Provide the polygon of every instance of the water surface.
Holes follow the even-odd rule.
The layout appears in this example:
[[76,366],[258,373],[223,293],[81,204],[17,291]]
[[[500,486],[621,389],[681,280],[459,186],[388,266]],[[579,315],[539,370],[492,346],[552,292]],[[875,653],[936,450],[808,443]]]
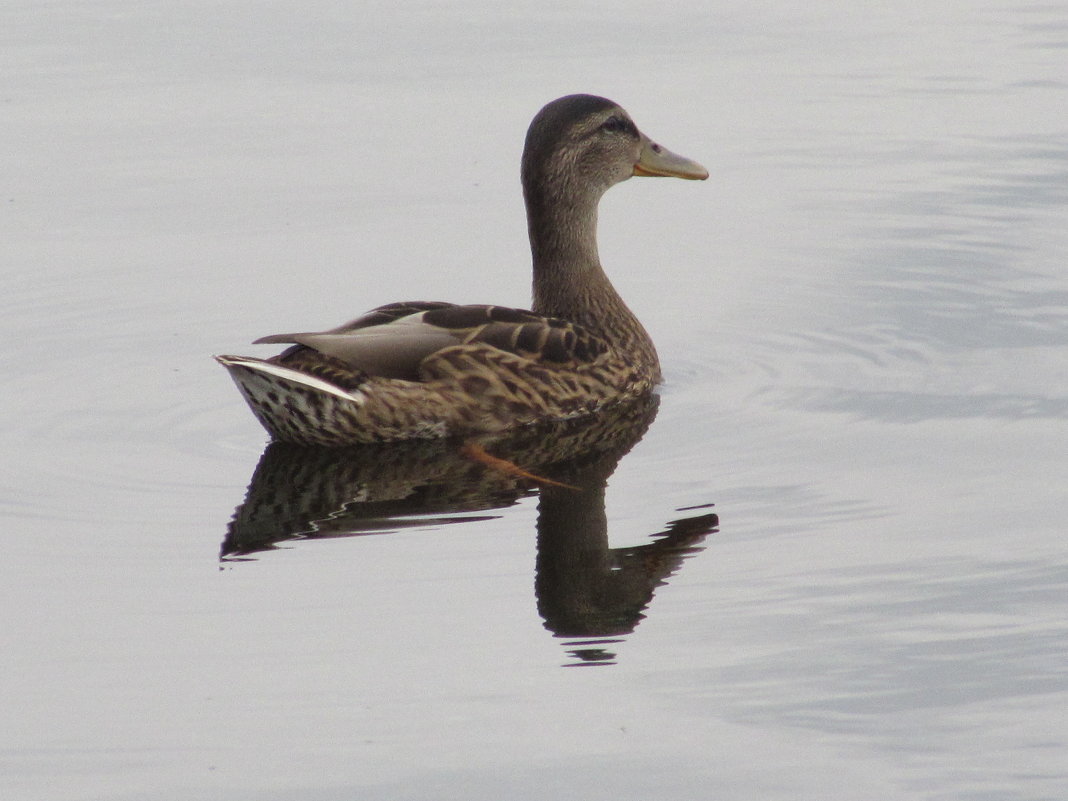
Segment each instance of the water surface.
[[[945,2],[911,10],[830,2],[805,11],[786,4],[684,3],[650,14],[647,5],[426,3],[355,10],[344,4],[8,3],[0,14],[4,260],[0,497],[4,650],[0,793],[15,799],[495,799],[499,798],[1050,799],[1068,797],[1068,566],[1063,539],[1068,498],[1068,239],[1067,10],[1059,4]],[[336,324],[380,303],[411,298],[527,305],[530,273],[517,170],[525,125],[543,102],[574,90],[600,93],[624,103],[647,134],[710,167],[708,183],[633,180],[609,193],[601,209],[601,254],[612,278],[656,339],[667,377],[657,408],[596,459],[566,468],[593,477],[578,498],[491,480],[432,452],[433,477],[389,461],[392,482],[374,507],[356,464],[279,457],[211,353],[258,352],[248,341],[272,332]],[[576,542],[596,558],[572,572]]]

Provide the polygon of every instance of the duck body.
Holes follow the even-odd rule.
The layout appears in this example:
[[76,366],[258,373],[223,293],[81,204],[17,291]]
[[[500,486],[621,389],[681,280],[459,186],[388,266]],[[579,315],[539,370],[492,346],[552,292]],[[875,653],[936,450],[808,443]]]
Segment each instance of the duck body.
[[596,244],[596,212],[599,199],[610,186],[634,175],[662,175],[704,180],[708,173],[698,164],[661,148],[642,134],[619,105],[592,95],[573,95],[551,102],[534,119],[527,134],[522,173],[533,261],[533,310],[420,301],[385,305],[330,331],[267,336],[256,343],[292,345],[275,357],[217,356],[274,440],[307,445],[331,446],[494,433],[544,420],[577,417],[650,392],[661,378],[657,352],[648,334],[612,286],[600,264]]

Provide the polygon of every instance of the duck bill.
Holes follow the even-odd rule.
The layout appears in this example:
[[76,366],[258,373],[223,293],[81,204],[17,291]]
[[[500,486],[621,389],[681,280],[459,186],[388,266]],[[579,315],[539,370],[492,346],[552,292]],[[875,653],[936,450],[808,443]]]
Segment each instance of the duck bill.
[[632,175],[651,177],[674,177],[692,180],[704,180],[708,178],[709,174],[706,168],[694,161],[672,152],[653,142],[643,135],[642,140],[642,146],[638,162],[634,166]]

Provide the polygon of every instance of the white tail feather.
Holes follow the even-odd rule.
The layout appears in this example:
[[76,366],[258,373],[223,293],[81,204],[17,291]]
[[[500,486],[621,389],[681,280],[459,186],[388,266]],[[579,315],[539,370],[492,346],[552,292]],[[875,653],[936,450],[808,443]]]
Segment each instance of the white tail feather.
[[361,391],[351,392],[321,379],[286,367],[250,357],[220,355],[214,357],[219,363],[228,368],[239,367],[265,374],[287,382],[300,385],[357,403],[362,403],[366,397]]

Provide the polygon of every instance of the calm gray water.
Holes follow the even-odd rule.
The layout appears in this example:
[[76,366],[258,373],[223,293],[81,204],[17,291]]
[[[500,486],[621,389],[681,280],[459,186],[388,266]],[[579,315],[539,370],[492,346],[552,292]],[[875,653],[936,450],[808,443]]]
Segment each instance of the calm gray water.
[[[0,796],[6,799],[709,799],[1062,799],[1068,797],[1068,98],[1068,6],[940,1],[906,9],[873,4],[618,3],[336,3],[10,2],[0,8],[1,454]],[[602,205],[601,258],[658,343],[667,376],[656,417],[641,440],[588,468],[609,484],[576,500],[503,487],[489,503],[463,503],[464,486],[397,470],[391,485],[406,502],[339,509],[365,487],[354,463],[296,462],[264,450],[265,436],[211,353],[261,351],[246,343],[266,333],[336,324],[380,303],[415,298],[527,305],[530,270],[518,182],[518,159],[527,121],[545,101],[576,90],[604,94],[624,104],[648,134],[711,168],[708,183],[635,180],[613,190]],[[576,542],[597,543],[597,565],[575,576],[562,567]],[[453,462],[433,452],[424,461],[445,476]]]

